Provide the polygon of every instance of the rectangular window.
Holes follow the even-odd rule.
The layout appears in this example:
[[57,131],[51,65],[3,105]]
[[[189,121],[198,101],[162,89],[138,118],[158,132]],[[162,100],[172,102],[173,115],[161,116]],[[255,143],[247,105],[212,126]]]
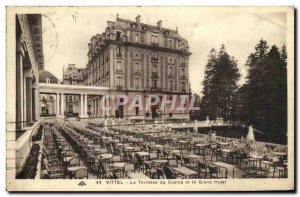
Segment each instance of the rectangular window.
[[169,91],[173,91],[173,81],[169,81]]
[[139,87],[140,83],[140,78],[136,77],[134,80],[134,83],[135,89],[140,89],[140,85]]
[[117,85],[122,85],[122,77],[117,77]]
[[157,65],[152,65],[152,73],[157,73]]
[[157,52],[154,52],[152,58],[151,57],[152,62],[157,62],[158,60],[158,56]]
[[172,66],[169,66],[169,74],[168,72],[169,76],[173,76],[174,72],[174,70]]
[[152,88],[157,88],[157,80],[152,80]]
[[117,77],[117,81],[116,86],[117,89],[122,89],[123,87],[123,81],[122,77]]
[[154,44],[158,44],[158,36],[152,35],[151,36],[151,43]]
[[169,48],[173,48],[173,40],[169,40]]
[[186,92],[186,83],[185,82],[181,82],[181,90],[182,92]]
[[122,70],[122,65],[120,61],[117,61],[117,64],[116,69],[118,70]]
[[139,42],[139,34],[135,34],[135,42]]
[[135,62],[134,69],[135,72],[139,72],[140,68],[139,62]]
[[121,47],[117,47],[117,55],[116,53],[117,57],[122,57],[122,54]]
[[186,77],[186,72],[184,68],[182,69],[181,70],[181,77],[184,78]]
[[121,32],[117,31],[116,34],[117,32],[116,39],[117,41],[121,41]]

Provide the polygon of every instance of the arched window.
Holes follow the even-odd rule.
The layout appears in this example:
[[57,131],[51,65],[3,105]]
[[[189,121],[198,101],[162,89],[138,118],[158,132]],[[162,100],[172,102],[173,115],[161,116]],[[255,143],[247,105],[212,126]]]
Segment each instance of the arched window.
[[50,83],[50,78],[46,78],[46,83]]

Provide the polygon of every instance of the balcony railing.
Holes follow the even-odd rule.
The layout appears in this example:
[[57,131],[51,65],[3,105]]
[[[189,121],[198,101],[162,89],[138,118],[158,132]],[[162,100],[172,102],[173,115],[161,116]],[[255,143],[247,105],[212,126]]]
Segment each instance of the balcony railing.
[[157,43],[151,43],[151,46],[155,46],[158,47],[160,45]]
[[118,74],[122,74],[123,72],[123,70],[121,69],[116,69],[116,73]]
[[150,87],[150,91],[162,91],[163,89],[159,87]]
[[140,70],[134,70],[134,74],[136,75],[140,75]]
[[116,37],[116,41],[123,42],[123,38],[119,37]]
[[158,62],[158,58],[156,58],[152,57],[151,60],[151,62]]
[[123,88],[123,86],[121,85],[117,85],[116,88],[118,90],[122,90]]
[[156,72],[152,72],[152,73],[151,77],[154,78],[158,78],[158,73]]

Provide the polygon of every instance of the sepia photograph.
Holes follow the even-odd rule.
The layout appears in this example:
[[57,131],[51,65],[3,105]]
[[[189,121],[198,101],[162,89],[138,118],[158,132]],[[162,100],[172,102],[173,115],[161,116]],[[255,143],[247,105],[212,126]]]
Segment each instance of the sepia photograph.
[[128,7],[21,7],[7,6],[6,11],[6,184],[7,191],[129,191],[133,192],[144,191],[156,192],[177,191],[287,191],[295,189],[294,108],[294,7],[158,7],[132,6]]

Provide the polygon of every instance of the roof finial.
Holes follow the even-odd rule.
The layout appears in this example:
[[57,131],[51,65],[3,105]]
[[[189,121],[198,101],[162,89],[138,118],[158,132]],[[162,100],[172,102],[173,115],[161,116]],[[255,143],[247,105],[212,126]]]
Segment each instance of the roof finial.
[[176,31],[178,34],[178,27],[176,27]]
[[119,14],[117,12],[117,21],[119,18]]

